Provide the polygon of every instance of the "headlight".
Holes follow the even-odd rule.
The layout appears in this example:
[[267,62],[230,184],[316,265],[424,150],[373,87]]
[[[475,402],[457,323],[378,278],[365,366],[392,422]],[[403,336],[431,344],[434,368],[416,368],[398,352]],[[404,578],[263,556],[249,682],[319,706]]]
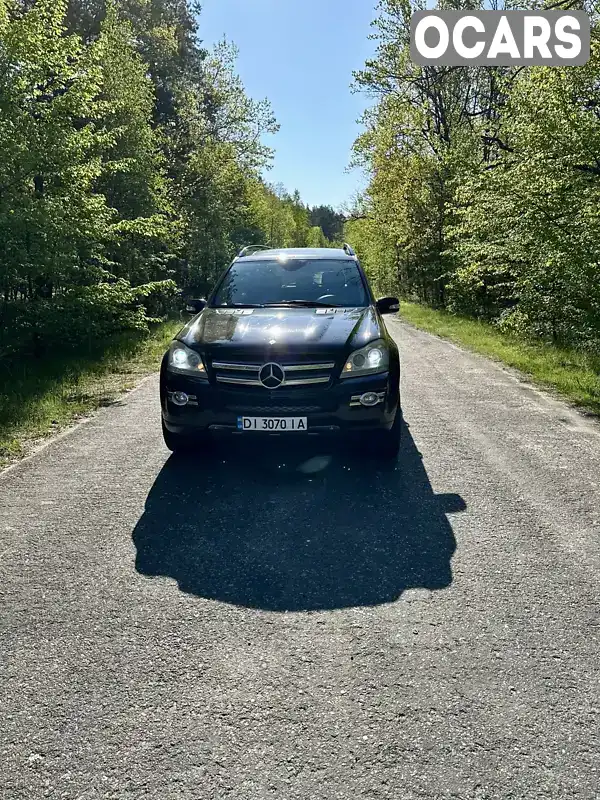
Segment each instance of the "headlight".
[[383,340],[378,340],[352,353],[345,364],[340,377],[342,378],[373,374],[384,372],[388,370],[389,366],[389,351],[387,346]]
[[168,363],[168,371],[184,374],[191,375],[202,378],[207,379],[207,373],[201,356],[181,342],[176,341],[171,344],[169,352]]

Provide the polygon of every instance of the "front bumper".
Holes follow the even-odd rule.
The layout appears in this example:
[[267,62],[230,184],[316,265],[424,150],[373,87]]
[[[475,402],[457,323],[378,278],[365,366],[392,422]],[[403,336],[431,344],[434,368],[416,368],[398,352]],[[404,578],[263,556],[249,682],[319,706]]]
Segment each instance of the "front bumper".
[[[161,379],[161,401],[163,421],[168,430],[174,433],[199,433],[203,432],[240,434],[237,425],[239,416],[253,416],[306,417],[308,421],[308,435],[341,434],[391,428],[399,403],[399,388],[390,378],[389,373],[339,380],[325,388],[282,388],[272,391],[260,388],[222,388],[207,382],[165,371]],[[356,398],[366,392],[373,392],[382,396],[382,401],[373,407],[366,407],[356,403]],[[306,432],[287,432],[283,433],[245,432],[243,436],[307,436]],[[172,396],[176,392],[185,392],[191,399],[183,408],[173,403]]]

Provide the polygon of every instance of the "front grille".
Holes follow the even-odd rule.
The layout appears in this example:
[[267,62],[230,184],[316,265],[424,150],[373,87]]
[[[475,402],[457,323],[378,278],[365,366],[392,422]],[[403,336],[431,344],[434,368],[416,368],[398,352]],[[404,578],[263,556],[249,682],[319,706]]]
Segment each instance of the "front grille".
[[[283,369],[284,381],[274,389],[313,386],[324,386],[330,383],[336,366],[335,361],[320,360],[315,362],[289,363],[273,360]],[[230,361],[214,361],[211,366],[216,383],[231,386],[263,388],[268,391],[271,387],[265,386],[258,377],[263,364],[254,362]]]

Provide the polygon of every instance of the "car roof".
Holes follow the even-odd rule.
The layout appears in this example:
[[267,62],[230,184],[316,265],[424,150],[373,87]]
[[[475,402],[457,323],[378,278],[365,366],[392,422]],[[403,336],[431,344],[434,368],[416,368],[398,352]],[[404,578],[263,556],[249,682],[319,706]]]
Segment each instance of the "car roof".
[[286,255],[287,258],[341,260],[356,262],[356,258],[350,255],[344,250],[340,248],[276,248],[278,249],[259,250],[244,256],[238,257],[235,261],[243,261],[272,259]]

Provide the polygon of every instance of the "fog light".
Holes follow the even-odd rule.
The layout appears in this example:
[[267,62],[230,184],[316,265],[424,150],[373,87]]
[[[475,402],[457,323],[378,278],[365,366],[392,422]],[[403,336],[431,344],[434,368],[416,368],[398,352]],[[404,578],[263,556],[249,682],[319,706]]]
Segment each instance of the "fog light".
[[379,402],[379,398],[377,394],[373,392],[368,392],[360,395],[360,403],[364,406],[371,407],[377,405]]
[[174,404],[178,406],[183,406],[187,405],[189,399],[188,395],[184,392],[177,391],[179,392],[174,392],[171,399]]

